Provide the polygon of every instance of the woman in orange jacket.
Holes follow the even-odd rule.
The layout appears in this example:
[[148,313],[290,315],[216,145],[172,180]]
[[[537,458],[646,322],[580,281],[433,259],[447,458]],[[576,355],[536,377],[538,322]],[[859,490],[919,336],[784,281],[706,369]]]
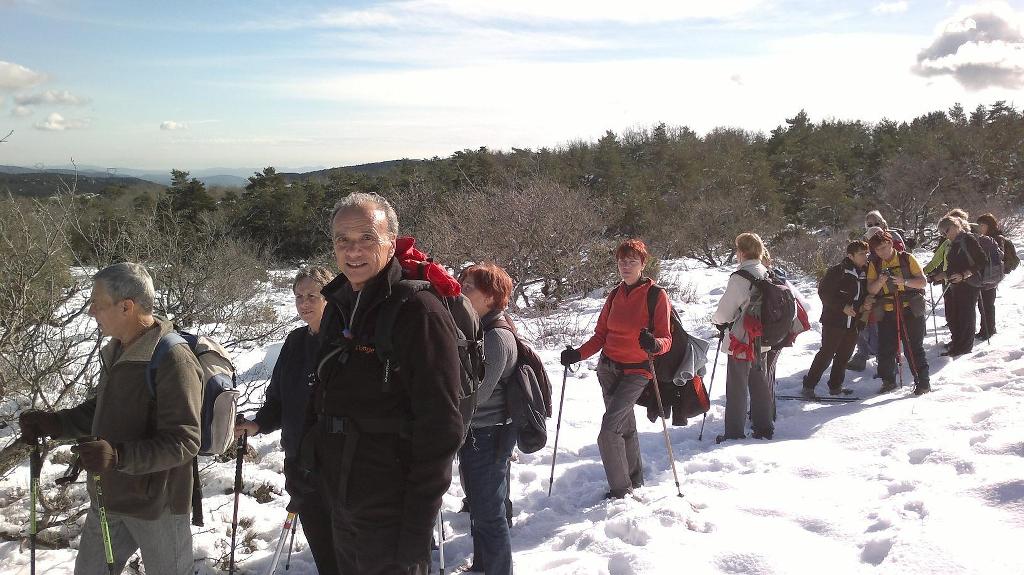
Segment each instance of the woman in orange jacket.
[[[612,291],[605,303],[598,320],[594,335],[578,349],[568,349],[562,352],[561,362],[568,367],[601,351],[597,372],[606,408],[597,442],[610,489],[606,498],[621,498],[643,484],[642,465],[633,406],[652,376],[649,358],[668,351],[671,346],[669,301],[666,292],[642,273],[649,256],[645,243],[635,238],[622,243],[615,252],[621,281]],[[659,290],[653,312],[648,309],[648,292],[651,288]]]

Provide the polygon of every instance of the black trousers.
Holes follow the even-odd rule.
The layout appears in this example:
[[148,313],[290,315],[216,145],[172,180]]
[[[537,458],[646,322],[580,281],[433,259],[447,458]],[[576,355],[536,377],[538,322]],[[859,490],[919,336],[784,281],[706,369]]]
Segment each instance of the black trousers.
[[[930,380],[929,369],[923,345],[924,336],[927,330],[926,317],[915,317],[908,307],[904,307],[898,318],[896,312],[885,312],[879,324],[878,372],[885,383],[896,382],[897,341],[898,335],[902,345],[901,354],[909,359],[909,366],[916,382],[923,385],[928,385]],[[897,332],[897,323],[900,331]]]
[[[330,508],[325,504],[326,496],[319,487],[315,485],[316,491],[310,494],[294,494],[289,490],[289,494],[301,500],[298,510],[299,524],[308,544],[319,574],[324,575],[336,575],[340,573],[336,561],[333,543],[333,531],[331,519]],[[297,464],[290,458],[286,458],[284,466],[286,477],[295,472],[294,468]],[[286,490],[291,489],[290,482],[286,482]]]
[[845,377],[846,368],[858,341],[858,332],[855,328],[851,328],[823,325],[821,347],[815,356],[808,372],[804,379],[803,386],[812,389],[816,386],[827,367],[831,364],[832,366],[828,383],[829,390],[837,391],[842,388]]
[[953,307],[956,311],[953,320],[950,324],[951,340],[949,352],[955,355],[967,353],[973,350],[977,317],[976,307],[980,292],[979,288],[971,286],[963,282],[952,285],[950,290]]
[[991,289],[981,290],[978,305],[980,316],[981,327],[979,331],[983,338],[987,338],[996,333],[995,322],[995,306],[994,304],[997,293],[997,287]]

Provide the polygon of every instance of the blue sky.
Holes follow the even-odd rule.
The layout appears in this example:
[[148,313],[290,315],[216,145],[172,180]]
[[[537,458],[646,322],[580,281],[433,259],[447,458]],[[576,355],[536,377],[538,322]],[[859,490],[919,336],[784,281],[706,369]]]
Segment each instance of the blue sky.
[[705,132],[719,125],[767,131],[805,107],[812,118],[907,119],[960,102],[969,108],[1003,99],[1020,106],[1024,85],[1024,8],[1020,2],[987,4],[910,0],[828,2],[804,0],[631,1],[579,0],[405,0],[389,2],[94,2],[82,0],[0,0],[0,136],[15,131],[0,147],[0,164],[31,165],[81,164],[155,169],[260,166],[334,166],[407,157],[445,156],[462,148],[549,147],[661,121]]

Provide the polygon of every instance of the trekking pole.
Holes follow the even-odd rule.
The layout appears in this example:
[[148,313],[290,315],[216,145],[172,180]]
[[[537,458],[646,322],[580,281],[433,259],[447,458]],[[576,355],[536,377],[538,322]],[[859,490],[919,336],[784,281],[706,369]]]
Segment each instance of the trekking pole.
[[283,525],[280,533],[278,542],[272,560],[264,575],[273,575],[279,562],[288,534],[291,529],[294,534],[293,528],[294,524],[297,520],[297,514],[294,512],[289,512]]
[[[549,488],[548,497],[552,492],[558,443],[559,437],[566,389],[567,379],[569,372],[569,366],[564,366],[563,381],[559,405],[557,420],[555,441],[553,450],[551,472],[549,482]],[[567,345],[567,349],[574,349]]]
[[299,523],[299,519],[296,517],[293,521],[291,529],[291,533],[288,551],[288,554],[285,567],[285,571],[288,571],[290,568],[290,559],[291,559],[295,536],[297,527]]
[[444,543],[442,515],[441,510],[439,510],[437,518],[438,536],[439,566],[439,575],[445,575]]
[[30,521],[29,528],[30,550],[30,574],[35,575],[36,571],[36,550],[38,526],[36,509],[39,497],[39,486],[42,462],[40,443],[38,438],[34,441],[30,457]]
[[[108,520],[105,506],[100,473],[94,472],[88,475],[95,487],[95,495],[98,517],[108,572],[112,575],[115,573],[115,568]],[[81,469],[80,457],[77,457],[65,476],[55,481],[59,486],[74,482]],[[100,438],[93,436],[87,436],[76,439],[76,443],[81,444],[96,441]]]
[[677,496],[681,498],[683,497],[675,463],[674,454],[668,432],[659,384],[652,354],[648,353],[648,362],[653,378],[653,382],[659,413],[663,428],[663,434],[676,487],[677,487]]
[[902,318],[902,307],[898,289],[894,288],[893,291],[894,310],[897,336],[896,341],[896,360],[900,389],[904,384],[902,369],[902,365],[901,350],[903,341]]
[[[719,332],[718,344],[713,365],[711,377],[708,387],[708,398],[710,399],[716,372],[721,346],[724,339],[724,330]],[[702,442],[702,437],[705,424],[707,412],[705,412],[702,417],[702,421],[700,430],[698,440]]]
[[247,441],[248,431],[244,431],[239,439],[236,451],[236,464],[234,490],[234,503],[232,524],[231,547],[229,565],[229,575],[233,575],[235,571],[235,562],[236,538],[238,523],[238,515],[240,496],[242,489],[242,472],[243,460],[247,445]]
[[931,307],[931,316],[933,324],[933,331],[935,342],[936,347],[940,346],[937,333],[937,319],[934,313],[936,305],[936,300],[934,299],[934,295],[933,284],[929,281],[929,295]]

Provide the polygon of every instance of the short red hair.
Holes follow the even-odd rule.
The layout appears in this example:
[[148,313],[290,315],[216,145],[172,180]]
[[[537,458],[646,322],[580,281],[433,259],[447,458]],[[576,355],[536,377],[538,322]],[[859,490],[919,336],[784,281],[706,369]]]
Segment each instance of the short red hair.
[[868,241],[869,248],[873,252],[885,242],[893,242],[893,237],[888,231],[878,231]]
[[636,257],[640,259],[642,264],[645,264],[649,256],[647,248],[643,241],[638,239],[628,239],[620,244],[616,250],[615,255],[617,260],[629,257]]
[[471,279],[476,289],[481,291],[488,297],[494,297],[494,309],[503,309],[507,308],[513,287],[513,281],[504,269],[490,262],[475,264],[463,270],[459,277],[460,283]]

